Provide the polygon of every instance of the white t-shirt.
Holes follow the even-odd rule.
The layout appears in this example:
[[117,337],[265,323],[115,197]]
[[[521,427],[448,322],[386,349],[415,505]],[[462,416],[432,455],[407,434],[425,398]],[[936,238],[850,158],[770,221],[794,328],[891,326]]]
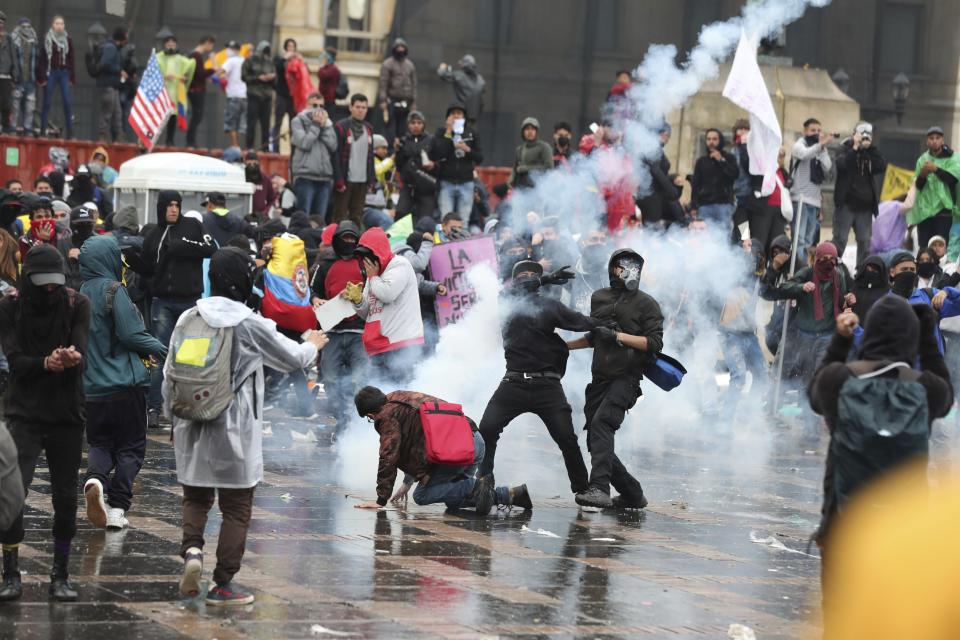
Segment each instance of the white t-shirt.
[[243,81],[241,71],[244,58],[239,55],[231,55],[224,63],[222,68],[227,80],[226,95],[229,98],[240,98],[245,99],[247,96],[247,89],[246,85]]

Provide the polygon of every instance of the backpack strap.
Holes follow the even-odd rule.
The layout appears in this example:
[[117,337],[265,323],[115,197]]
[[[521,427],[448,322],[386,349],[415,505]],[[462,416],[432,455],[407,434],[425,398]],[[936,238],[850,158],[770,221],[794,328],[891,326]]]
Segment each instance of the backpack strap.
[[[898,369],[898,375],[901,380],[916,381],[920,376],[920,372],[914,370],[910,364],[901,361],[895,362],[880,363],[873,361],[855,361],[846,365],[853,375],[861,380],[874,378]],[[877,367],[878,363],[882,366]]]
[[114,315],[114,302],[116,295],[118,289],[122,286],[120,282],[115,281],[108,284],[105,293],[105,309],[110,316],[113,322],[113,329],[110,336],[110,351],[111,357],[115,356],[115,347],[117,342],[116,329],[116,323]]

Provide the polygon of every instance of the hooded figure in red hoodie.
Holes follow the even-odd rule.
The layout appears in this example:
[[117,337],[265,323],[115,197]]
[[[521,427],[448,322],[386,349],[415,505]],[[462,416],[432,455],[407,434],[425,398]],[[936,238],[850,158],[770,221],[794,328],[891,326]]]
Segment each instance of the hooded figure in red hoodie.
[[407,259],[392,253],[387,235],[381,228],[372,228],[363,233],[354,253],[366,277],[362,300],[356,306],[358,315],[365,320],[363,343],[374,371],[388,381],[398,384],[408,377],[410,367],[419,355],[419,345],[423,345],[423,327],[416,274]]

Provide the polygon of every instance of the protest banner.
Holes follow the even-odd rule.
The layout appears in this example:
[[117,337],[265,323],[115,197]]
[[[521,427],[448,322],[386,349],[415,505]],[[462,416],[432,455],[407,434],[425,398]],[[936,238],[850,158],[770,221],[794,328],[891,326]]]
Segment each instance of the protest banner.
[[471,268],[486,263],[493,271],[497,270],[496,250],[492,236],[479,236],[436,245],[432,252],[429,265],[431,279],[443,284],[446,289],[446,295],[436,297],[435,304],[438,326],[442,328],[448,324],[456,323],[476,301],[476,293],[465,276]]

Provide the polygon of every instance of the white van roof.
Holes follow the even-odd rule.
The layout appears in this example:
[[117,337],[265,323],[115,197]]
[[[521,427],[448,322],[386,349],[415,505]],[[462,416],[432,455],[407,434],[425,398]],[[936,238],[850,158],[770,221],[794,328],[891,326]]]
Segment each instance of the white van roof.
[[243,169],[212,157],[180,152],[145,154],[124,162],[120,168],[112,187],[122,190],[176,190],[184,192],[204,192],[217,191],[227,194],[239,194],[248,195],[254,193],[254,185],[246,181]]

